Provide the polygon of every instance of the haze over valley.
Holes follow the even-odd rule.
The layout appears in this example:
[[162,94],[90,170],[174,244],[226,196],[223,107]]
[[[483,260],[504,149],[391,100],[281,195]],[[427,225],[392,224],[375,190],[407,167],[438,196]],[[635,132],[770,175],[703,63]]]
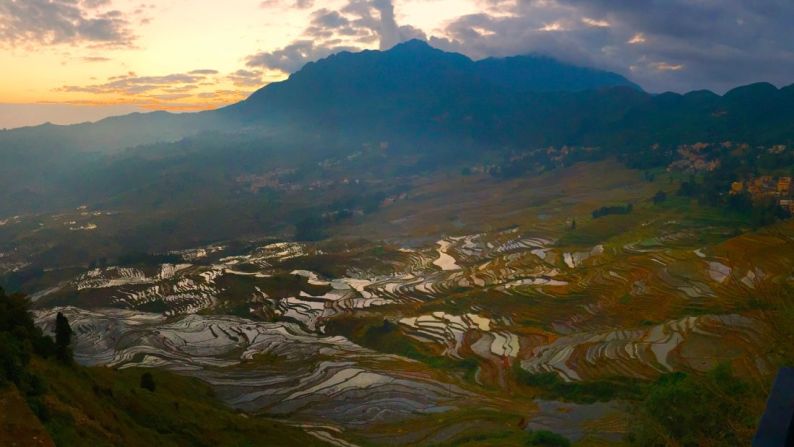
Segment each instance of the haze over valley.
[[[257,9],[283,18],[284,26],[272,24],[273,46],[245,57],[248,74],[207,68],[167,78],[132,73],[103,81],[65,68],[61,76],[76,84],[53,92],[67,125],[45,123],[0,131],[0,445],[265,445],[668,446],[752,444],[777,371],[794,363],[794,275],[794,79],[785,76],[794,48],[765,31],[794,12],[784,4],[751,7],[724,0],[720,14],[695,2],[679,2],[715,36],[691,38],[687,51],[669,34],[692,32],[688,20],[674,21],[662,5],[643,15],[632,6],[590,2],[441,2],[422,10],[412,2],[262,2]],[[0,2],[0,40],[56,49],[68,44],[86,65],[88,53],[104,48],[138,64],[134,45],[160,50],[165,38],[153,32],[172,10],[114,2]],[[750,51],[743,28],[724,35],[727,10],[738,27],[755,27],[761,63],[776,54],[783,68],[727,71],[726,61],[743,62]],[[102,97],[126,115],[72,114],[70,94],[87,103]],[[222,19],[253,33],[242,9],[230,6]],[[45,10],[63,27],[41,29],[29,18]],[[0,48],[5,59],[40,57]],[[282,36],[286,29],[303,30],[294,41]],[[30,80],[28,95],[47,90]],[[219,57],[211,44],[201,60]],[[211,9],[199,1],[196,20]],[[196,54],[191,47],[170,63]],[[32,95],[29,110],[42,120]]]

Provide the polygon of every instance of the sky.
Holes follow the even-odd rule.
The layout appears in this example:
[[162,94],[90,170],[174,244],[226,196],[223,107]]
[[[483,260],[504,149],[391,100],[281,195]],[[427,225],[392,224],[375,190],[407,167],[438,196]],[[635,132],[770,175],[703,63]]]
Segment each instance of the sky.
[[566,62],[619,72],[651,92],[709,89],[721,94],[736,86],[765,80],[781,87],[794,82],[794,0],[262,0],[0,0],[0,129],[50,122],[62,124],[96,120],[105,116],[148,110],[190,111],[210,109],[238,101],[268,83],[281,80],[307,63],[341,50],[387,49],[407,39],[420,38],[439,48],[462,53],[474,59],[525,54],[544,54]]

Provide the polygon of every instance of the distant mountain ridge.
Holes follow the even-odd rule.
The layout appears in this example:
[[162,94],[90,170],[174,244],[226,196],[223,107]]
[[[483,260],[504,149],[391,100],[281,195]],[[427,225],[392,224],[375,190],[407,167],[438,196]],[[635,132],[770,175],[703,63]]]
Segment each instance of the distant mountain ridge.
[[[345,141],[403,138],[407,135],[423,143],[439,140],[503,146],[584,145],[637,146],[699,141],[741,140],[751,143],[766,143],[789,140],[794,134],[794,87],[777,88],[765,82],[736,88],[722,96],[707,92],[649,94],[619,74],[564,64],[545,57],[525,56],[474,61],[460,54],[445,52],[415,39],[385,51],[342,52],[307,65],[284,81],[265,86],[243,101],[218,111],[227,121],[247,123],[267,123],[283,127],[298,126],[301,134],[311,133],[326,140]],[[758,111],[771,112],[759,117]]]
[[[205,157],[213,157],[215,168],[222,165],[243,171],[244,164],[233,159],[241,140],[250,147],[283,148],[278,156],[299,159],[305,155],[289,151],[321,149],[332,155],[367,144],[389,142],[390,152],[434,157],[436,166],[463,157],[476,157],[485,150],[505,151],[564,145],[601,147],[619,157],[635,155],[657,144],[670,148],[682,143],[732,141],[760,144],[794,144],[794,85],[779,89],[765,82],[736,88],[722,96],[706,91],[652,95],[618,74],[564,64],[545,57],[525,56],[474,61],[460,54],[445,52],[420,41],[409,41],[386,51],[342,52],[308,64],[284,81],[264,86],[242,102],[214,111],[180,114],[157,112],[109,118],[96,123],[67,126],[46,125],[0,132],[0,217],[23,212],[59,209],[109,194],[109,189],[93,182],[100,178],[122,198],[126,188],[138,188],[130,159],[138,158],[147,178],[154,179],[179,157],[186,161],[186,171],[203,174],[214,168],[200,162]],[[212,154],[200,152],[209,138],[214,148]]]
[[614,87],[628,87],[642,91],[639,86],[616,73],[565,64],[548,57],[536,56],[518,56],[506,58],[489,58],[476,62],[463,55],[439,50],[420,40],[411,40],[398,45],[387,51],[342,52],[308,64],[285,81],[265,86],[240,103],[227,107],[226,111],[246,115],[265,116],[275,107],[280,107],[278,114],[296,103],[305,109],[337,102],[339,106],[351,105],[351,101],[370,101],[375,108],[384,98],[399,100],[405,96],[440,95],[438,99],[450,99],[443,96],[460,96],[468,93],[472,96],[480,96],[484,93],[571,92]]

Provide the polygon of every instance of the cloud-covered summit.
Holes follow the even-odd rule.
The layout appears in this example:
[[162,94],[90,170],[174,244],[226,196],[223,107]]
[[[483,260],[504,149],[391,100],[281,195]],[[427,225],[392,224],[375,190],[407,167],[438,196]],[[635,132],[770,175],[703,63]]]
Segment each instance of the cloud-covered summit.
[[707,88],[722,92],[738,85],[758,81],[768,81],[782,86],[794,82],[794,2],[786,0],[766,0],[750,2],[742,0],[699,1],[691,0],[516,0],[479,0],[484,7],[482,12],[457,18],[445,28],[444,36],[433,39],[436,45],[460,51],[474,57],[540,52],[565,60],[618,71],[638,81],[648,89],[656,91],[684,91]]
[[478,12],[460,16],[435,29],[417,29],[409,23],[398,24],[399,9],[417,0],[346,0],[342,6],[332,9],[323,7],[313,11],[310,22],[299,37],[284,47],[251,55],[247,60],[249,66],[293,72],[306,63],[339,51],[372,46],[387,49],[400,42],[414,38],[427,39],[433,46],[463,53],[475,59],[522,54],[545,54],[564,61],[615,71],[633,79],[652,91],[686,91],[705,88],[723,92],[737,85],[760,81],[784,85],[794,82],[794,3],[787,0],[765,0],[754,2],[739,0],[700,1],[690,0],[474,0]]

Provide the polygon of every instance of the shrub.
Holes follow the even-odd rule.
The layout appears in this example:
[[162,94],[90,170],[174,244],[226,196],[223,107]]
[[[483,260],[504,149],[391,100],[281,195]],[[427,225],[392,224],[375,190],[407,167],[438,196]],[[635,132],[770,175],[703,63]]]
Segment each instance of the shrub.
[[140,383],[140,387],[149,391],[153,393],[156,389],[156,384],[152,375],[150,372],[146,372],[141,375]]
[[704,376],[700,377],[679,372],[662,376],[653,386],[646,397],[639,406],[629,439],[632,444],[642,446],[671,445],[748,445],[754,429],[755,421],[748,404],[751,394],[750,385],[733,375],[730,366],[726,364],[717,367]]
[[606,402],[615,399],[641,399],[644,394],[647,384],[637,380],[628,378],[619,378],[580,382],[565,382],[555,373],[540,373],[534,374],[526,371],[518,366],[514,366],[517,379],[522,384],[538,388],[542,397],[552,399],[560,399],[565,401],[581,403]]
[[561,435],[547,430],[540,430],[538,431],[533,431],[529,432],[525,445],[530,446],[555,447],[566,447],[570,446],[570,441]]
[[667,200],[667,196],[666,192],[662,191],[658,191],[653,197],[652,200],[654,204],[657,204],[665,202]]
[[72,361],[72,353],[70,349],[72,330],[66,317],[59,311],[56,317],[55,334],[55,350],[57,359],[65,364],[70,364]]
[[602,207],[592,211],[592,216],[594,220],[600,217],[611,215],[623,215],[631,213],[633,210],[633,204],[628,204],[624,206],[608,206]]

